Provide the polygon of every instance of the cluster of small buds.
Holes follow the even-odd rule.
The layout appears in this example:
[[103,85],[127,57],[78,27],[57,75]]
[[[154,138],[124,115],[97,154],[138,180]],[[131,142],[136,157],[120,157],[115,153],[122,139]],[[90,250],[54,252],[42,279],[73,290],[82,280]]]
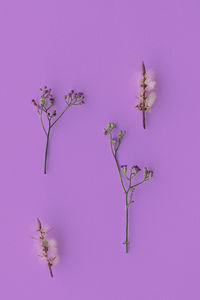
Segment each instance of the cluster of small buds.
[[[123,132],[121,129],[117,137],[115,138],[112,137],[112,143],[114,146],[118,144],[118,145],[120,144],[123,137],[124,137],[126,133],[125,129]],[[116,128],[117,127],[115,123],[108,123],[107,127],[108,128],[104,129],[104,134],[105,136],[109,134],[111,134],[112,130]]]
[[116,124],[114,123],[108,123],[107,127],[108,128],[104,129],[104,134],[105,136],[109,134],[110,132],[111,134],[111,132],[115,127],[116,129]]
[[81,92],[75,93],[74,89],[73,91],[72,89],[68,94],[64,96],[65,100],[65,102],[69,105],[81,105],[85,103],[85,97],[83,93]]
[[135,175],[140,171],[142,170],[136,165],[134,166],[132,166],[130,170],[131,170],[131,174],[132,173]]
[[[55,117],[57,114],[56,110],[50,111],[55,102],[55,99],[53,95],[52,94],[52,89],[48,89],[47,86],[44,86],[44,88],[40,88],[41,94],[39,103],[38,104],[34,98],[32,101],[33,105],[37,108],[37,111],[41,114],[42,112],[46,113],[47,117],[49,120]],[[72,89],[69,93],[64,96],[65,101],[67,105],[68,106],[77,105],[81,105],[85,103],[85,97],[83,93],[81,92],[75,93],[74,89],[73,91]]]
[[46,113],[48,119],[50,119],[56,116],[56,110],[54,110],[51,112],[50,113],[50,108],[54,105],[55,101],[55,99],[52,93],[52,89],[48,89],[47,86],[44,86],[44,88],[40,88],[40,90],[41,94],[40,99],[38,104],[34,98],[32,101],[33,105],[37,108],[38,113],[41,114],[42,112]]
[[42,227],[41,222],[38,217],[37,219],[37,222],[38,226],[36,230],[36,231],[38,234],[38,236],[33,238],[36,240],[37,244],[37,254],[40,258],[42,262],[44,262],[48,266],[50,273],[51,277],[53,277],[52,266],[54,266],[58,261],[58,257],[57,244],[55,240],[56,239],[49,239],[48,236],[49,229],[47,225]]
[[151,111],[154,103],[156,99],[156,94],[153,90],[155,89],[156,83],[154,79],[153,80],[153,75],[152,71],[147,71],[146,73],[146,69],[144,63],[142,65],[142,72],[141,77],[139,82],[139,86],[138,105],[136,106],[141,112],[144,108],[145,111]]
[[120,130],[120,132],[118,136],[117,135],[118,140],[120,140],[125,136],[126,132],[124,129],[124,131]]
[[[135,175],[140,171],[142,170],[136,165],[131,167],[130,168],[130,176]],[[121,167],[122,173],[127,174],[128,166],[126,165],[121,165]]]
[[153,171],[149,170],[146,168],[144,168],[144,179],[147,180],[153,177]]
[[[135,176],[136,175],[141,171],[140,167],[136,165],[131,167],[130,168],[129,172],[128,171],[128,166],[126,165],[121,165],[121,170],[123,174],[125,174],[127,179],[130,179],[131,176]],[[153,177],[153,171],[149,170],[145,167],[144,170],[144,181],[146,181],[151,178]],[[128,172],[129,174],[128,176]]]
[[[84,99],[85,99],[84,93],[80,92],[76,93],[73,89],[67,94],[64,96],[65,104],[66,104],[64,110],[57,117],[57,112],[56,110],[52,108],[55,102],[55,98],[52,94],[52,89],[48,89],[46,85],[44,88],[40,88],[41,95],[40,98],[39,102],[37,103],[35,99],[32,100],[33,105],[37,108],[37,112],[39,113],[42,127],[44,132],[46,136],[45,163],[44,161],[44,174],[46,174],[47,156],[48,151],[49,139],[51,129],[64,114],[70,107],[77,105],[81,105],[85,103]],[[47,121],[43,121],[43,115],[45,115]]]
[[52,89],[48,89],[47,86],[44,86],[44,88],[40,88],[41,93],[40,104],[42,106],[46,106],[44,105],[48,104],[52,106],[54,102],[54,98],[52,94]]

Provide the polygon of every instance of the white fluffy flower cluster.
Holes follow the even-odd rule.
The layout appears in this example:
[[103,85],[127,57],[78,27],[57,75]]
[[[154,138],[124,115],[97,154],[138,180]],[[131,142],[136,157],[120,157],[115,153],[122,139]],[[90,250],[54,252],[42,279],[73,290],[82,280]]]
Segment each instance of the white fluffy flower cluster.
[[58,263],[59,257],[58,259],[58,254],[57,243],[55,239],[48,239],[48,237],[44,238],[46,239],[41,239],[39,236],[38,241],[39,246],[38,248],[38,252],[37,254],[41,260],[43,262],[48,265],[49,261],[50,262],[52,266],[53,266]]
[[41,220],[37,219],[38,225],[38,229],[37,227],[36,232],[38,233],[38,237],[34,237],[34,239],[36,242],[36,249],[38,257],[40,258],[41,262],[45,263],[48,267],[50,272],[50,274],[53,278],[52,266],[54,266],[59,260],[58,254],[57,243],[55,239],[51,238],[48,237],[49,230],[49,226],[45,225],[46,226],[42,226],[40,221]]
[[151,111],[154,103],[156,99],[156,94],[154,90],[156,85],[156,83],[154,79],[153,80],[153,75],[152,71],[149,71],[144,74],[143,73],[139,81],[140,85],[138,99],[139,103],[138,103],[137,107],[139,110],[143,110],[143,104],[144,106],[144,110],[147,111]]

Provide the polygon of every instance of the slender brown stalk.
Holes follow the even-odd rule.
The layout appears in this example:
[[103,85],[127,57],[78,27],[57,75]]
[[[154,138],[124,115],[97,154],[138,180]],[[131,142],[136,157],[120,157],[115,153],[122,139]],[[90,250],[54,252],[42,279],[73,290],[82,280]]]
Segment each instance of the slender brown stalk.
[[138,103],[136,107],[141,113],[142,111],[142,124],[144,129],[146,129],[146,113],[151,111],[153,107],[156,98],[156,94],[154,90],[156,85],[156,82],[152,73],[152,71],[147,71],[143,60],[142,62],[141,69],[141,74],[139,80],[139,84],[138,95],[137,97]]
[[48,263],[49,273],[50,271],[50,276],[53,278],[52,266],[51,263]]
[[143,60],[142,65],[142,71],[143,79],[142,83],[143,87],[143,96],[142,94],[143,99],[142,110],[143,122],[143,126],[144,130],[146,127],[145,112],[145,102],[146,98],[145,81],[146,70],[145,65]]
[[38,218],[37,217],[38,228],[37,230],[40,234],[40,238],[42,245],[42,249],[44,253],[44,256],[47,262],[48,267],[50,274],[51,277],[53,278],[52,264],[48,255],[48,243],[46,239],[45,238],[46,233],[43,230],[40,219]]

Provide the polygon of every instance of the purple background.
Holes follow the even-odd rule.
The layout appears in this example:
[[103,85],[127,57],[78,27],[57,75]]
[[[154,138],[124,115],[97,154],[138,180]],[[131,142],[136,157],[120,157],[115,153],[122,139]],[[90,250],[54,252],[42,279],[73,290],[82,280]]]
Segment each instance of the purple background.
[[[0,278],[1,285],[0,298],[5,300],[9,299],[110,300],[155,300],[200,299],[199,277],[200,273],[200,237],[199,162],[200,145],[199,138],[199,111],[200,107],[199,88],[200,73],[199,68],[200,41],[199,36],[199,1],[172,0],[168,1],[153,0],[149,1],[134,0],[101,0],[33,1],[21,0],[15,1],[1,0],[0,8],[1,52],[0,60],[1,138],[1,194],[0,217],[1,255]],[[103,136],[103,129],[109,121],[117,122],[120,128],[128,130],[120,152],[120,163],[137,164],[141,167],[147,166],[155,171],[154,179],[136,190],[135,195],[136,204],[130,208],[130,253],[126,255],[123,247],[125,223],[124,197],[115,164],[110,152],[108,138]],[[44,156],[45,138],[39,119],[30,100],[39,96],[39,87],[45,84],[54,89],[57,101],[56,107],[60,112],[64,107],[63,94],[71,87],[83,91],[87,97],[87,105],[80,107],[73,107],[52,130],[47,175],[42,174]],[[41,266],[33,252],[32,229],[38,216],[54,228],[53,233],[59,244],[61,263],[54,268],[55,279],[51,279],[45,266]],[[146,61],[146,66],[155,70],[158,87],[158,97],[154,110],[147,117],[147,131],[142,130],[141,114],[134,109],[136,90],[133,75],[140,70],[142,58]]]

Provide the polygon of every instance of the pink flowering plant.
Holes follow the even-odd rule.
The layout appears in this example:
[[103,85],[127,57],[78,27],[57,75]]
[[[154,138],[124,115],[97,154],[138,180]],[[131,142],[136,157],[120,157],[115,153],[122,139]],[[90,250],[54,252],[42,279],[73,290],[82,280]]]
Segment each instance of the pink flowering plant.
[[[35,106],[40,117],[41,124],[46,137],[45,159],[44,162],[44,174],[46,174],[47,166],[47,160],[49,141],[51,131],[54,126],[57,122],[64,114],[67,110],[73,106],[79,106],[85,103],[84,100],[85,98],[83,93],[81,92],[76,93],[73,89],[67,94],[64,97],[65,103],[65,107],[63,111],[60,115],[57,116],[57,112],[53,107],[55,103],[55,99],[52,93],[52,89],[48,89],[46,85],[45,87],[40,89],[41,94],[39,104],[34,98],[32,101],[33,105]],[[46,120],[46,127],[43,119],[43,116],[45,116]]]
[[51,239],[48,238],[49,228],[47,225],[44,226],[43,227],[39,218],[37,218],[37,225],[38,225],[36,230],[37,236],[32,238],[35,240],[36,244],[36,246],[37,254],[41,261],[47,265],[50,273],[50,276],[53,277],[53,273],[52,268],[57,263],[59,259],[58,256],[57,245],[56,240],[51,238]]
[[109,136],[110,140],[110,146],[113,157],[116,164],[123,190],[125,194],[126,219],[126,236],[124,244],[125,244],[126,248],[126,253],[128,253],[129,247],[129,234],[128,230],[129,226],[129,208],[132,203],[134,203],[133,196],[136,187],[151,179],[153,175],[153,171],[146,169],[148,168],[144,168],[143,178],[144,179],[136,183],[135,180],[137,175],[141,170],[137,165],[133,165],[128,169],[128,165],[122,165],[120,166],[118,159],[118,152],[123,139],[126,133],[125,131],[120,130],[118,136],[116,137],[113,136],[113,131],[116,127],[117,126],[113,123],[109,123],[106,129],[104,129],[104,135]]
[[152,110],[154,103],[156,99],[156,94],[154,90],[156,85],[156,83],[154,79],[153,80],[153,75],[152,71],[146,71],[146,68],[144,62],[142,62],[142,73],[139,80],[139,86],[138,103],[136,107],[138,108],[138,110],[142,111],[143,125],[144,130],[146,127],[146,119],[145,114],[146,112],[150,112]]

